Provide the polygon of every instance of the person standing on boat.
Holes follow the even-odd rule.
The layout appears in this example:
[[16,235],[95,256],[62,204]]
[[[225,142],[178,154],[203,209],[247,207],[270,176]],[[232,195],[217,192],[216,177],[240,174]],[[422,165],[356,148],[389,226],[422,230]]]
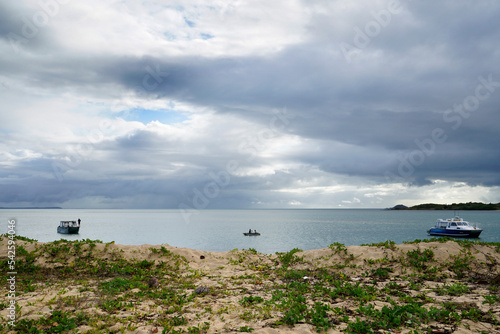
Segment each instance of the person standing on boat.
[[81,219],[79,217],[78,221],[78,225],[79,227],[81,223]]
[[250,228],[248,233],[252,233],[251,229]]

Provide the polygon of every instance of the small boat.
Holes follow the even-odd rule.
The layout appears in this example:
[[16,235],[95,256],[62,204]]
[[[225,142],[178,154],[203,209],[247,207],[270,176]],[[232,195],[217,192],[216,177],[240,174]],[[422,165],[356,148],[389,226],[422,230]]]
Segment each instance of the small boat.
[[77,234],[79,233],[80,223],[80,219],[77,223],[77,221],[60,221],[60,225],[57,228],[57,233],[66,234]]
[[469,222],[465,221],[458,216],[453,217],[455,218],[445,219],[438,219],[435,226],[431,228],[427,231],[429,235],[440,236],[458,237],[475,238],[479,237],[479,236],[483,230],[474,226],[470,225]]
[[260,236],[261,234],[255,231],[256,232],[244,232],[243,234],[246,236]]

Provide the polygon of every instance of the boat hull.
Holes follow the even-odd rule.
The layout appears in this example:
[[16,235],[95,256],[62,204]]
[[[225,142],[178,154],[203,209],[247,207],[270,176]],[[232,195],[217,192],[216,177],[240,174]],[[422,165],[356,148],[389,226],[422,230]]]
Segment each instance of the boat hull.
[[79,232],[79,227],[64,227],[58,226],[57,229],[57,233],[64,234],[78,234]]
[[244,236],[260,236],[260,233],[249,233],[247,232],[242,234],[246,235]]
[[432,228],[427,231],[429,235],[438,236],[458,237],[471,238],[478,238],[482,231],[482,229],[466,230],[456,230],[446,229],[436,228]]

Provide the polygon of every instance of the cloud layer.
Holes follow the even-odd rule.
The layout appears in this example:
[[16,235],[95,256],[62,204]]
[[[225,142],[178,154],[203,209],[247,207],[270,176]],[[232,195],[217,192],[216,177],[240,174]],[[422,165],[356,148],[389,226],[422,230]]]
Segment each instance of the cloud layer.
[[464,1],[419,2],[409,1],[216,1],[209,5],[202,1],[85,1],[42,0],[0,4],[0,187],[0,206],[35,206],[204,209],[213,208],[328,207],[385,207],[400,203],[479,201],[500,202],[500,139],[497,128],[500,123],[499,23],[500,5],[487,0],[471,3]]

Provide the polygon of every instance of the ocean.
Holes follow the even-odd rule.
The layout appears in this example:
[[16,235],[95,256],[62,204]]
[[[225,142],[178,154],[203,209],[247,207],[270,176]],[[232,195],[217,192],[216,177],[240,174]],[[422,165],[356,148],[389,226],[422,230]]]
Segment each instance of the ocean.
[[[349,246],[384,242],[389,240],[400,244],[406,241],[431,238],[426,232],[438,218],[450,218],[454,216],[454,211],[396,211],[376,209],[302,209],[276,210],[204,210],[189,212],[178,210],[99,210],[37,209],[18,210],[2,209],[0,215],[3,233],[8,231],[9,220],[15,219],[16,234],[45,242],[63,239],[73,240],[88,239],[130,245],[148,244],[155,245],[165,244],[207,251],[224,251],[253,248],[259,252],[267,254],[290,251],[295,248],[306,250],[324,248],[333,243],[339,243]],[[500,242],[500,211],[461,211],[460,216],[471,223],[475,223],[484,230],[478,240],[490,242]],[[60,220],[77,220],[79,217],[82,221],[79,235],[61,235],[56,232]],[[257,230],[262,235],[249,237],[242,234],[250,229]]]

